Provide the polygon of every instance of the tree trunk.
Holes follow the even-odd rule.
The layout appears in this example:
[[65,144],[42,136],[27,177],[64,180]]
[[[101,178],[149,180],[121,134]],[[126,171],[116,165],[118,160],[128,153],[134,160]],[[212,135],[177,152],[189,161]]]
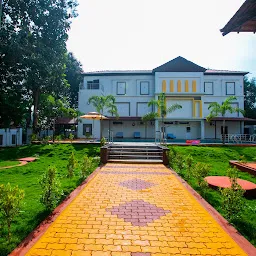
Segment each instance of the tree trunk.
[[102,117],[100,120],[100,141],[102,138]]
[[37,89],[33,92],[33,103],[34,107],[33,118],[33,130],[35,133],[36,128],[38,124],[38,112],[39,96],[40,92],[39,88],[35,88]]
[[225,143],[225,118],[223,121],[223,131],[222,131],[223,133],[222,136],[223,134],[222,139],[223,146]]

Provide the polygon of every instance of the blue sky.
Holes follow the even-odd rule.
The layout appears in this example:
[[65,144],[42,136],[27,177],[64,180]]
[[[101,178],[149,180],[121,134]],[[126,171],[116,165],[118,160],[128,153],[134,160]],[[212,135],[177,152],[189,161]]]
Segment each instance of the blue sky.
[[249,71],[251,76],[256,77],[256,34],[250,33],[231,33],[223,37],[219,30],[224,26],[244,2],[243,0],[162,0],[78,0],[79,4],[78,11],[79,15],[73,22],[69,33],[68,50],[73,52],[76,57],[83,65],[84,71],[107,70],[143,69],[152,69],[176,57],[181,56],[205,68]]

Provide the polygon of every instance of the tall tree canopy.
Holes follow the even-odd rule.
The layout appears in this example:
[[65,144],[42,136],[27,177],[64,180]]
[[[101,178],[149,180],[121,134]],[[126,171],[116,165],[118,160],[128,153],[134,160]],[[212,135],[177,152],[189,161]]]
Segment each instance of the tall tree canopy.
[[74,57],[73,53],[68,53],[67,55],[66,70],[65,75],[66,73],[66,79],[68,83],[70,86],[68,87],[67,96],[69,98],[70,106],[74,108],[78,108],[78,95],[80,84],[81,84],[83,80],[82,76],[82,72],[83,72],[81,63]]
[[[69,30],[72,18],[76,16],[76,8],[77,4],[76,0],[28,0],[24,1],[16,0],[3,1],[3,10],[0,34],[0,102],[1,109],[0,116],[0,123],[9,122],[17,122],[26,116],[30,117],[30,110],[32,105],[34,105],[34,111],[33,126],[36,127],[38,120],[38,107],[41,94],[52,94],[59,97],[61,92],[68,86],[67,80],[65,78],[66,60],[67,56],[66,52],[66,42],[68,38],[67,32]],[[2,109],[9,113],[9,115],[2,113]],[[14,98],[10,103],[9,96]],[[2,118],[8,118],[7,120]]]
[[248,79],[250,78],[245,77],[244,82],[244,88],[245,102],[244,100],[245,115],[246,117],[256,119],[256,79],[254,78]]

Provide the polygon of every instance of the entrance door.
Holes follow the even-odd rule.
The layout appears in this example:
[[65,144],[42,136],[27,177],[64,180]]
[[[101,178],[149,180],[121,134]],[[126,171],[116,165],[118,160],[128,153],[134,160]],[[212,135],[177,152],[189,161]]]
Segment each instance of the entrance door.
[[187,140],[191,139],[191,127],[187,126],[189,127],[186,127],[186,139],[189,139]]

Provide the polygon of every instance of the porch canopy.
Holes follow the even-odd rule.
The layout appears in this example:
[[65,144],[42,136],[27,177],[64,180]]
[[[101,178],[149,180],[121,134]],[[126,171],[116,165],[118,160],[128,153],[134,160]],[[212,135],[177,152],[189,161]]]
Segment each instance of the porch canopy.
[[255,122],[256,120],[256,119],[253,119],[245,117],[214,117],[216,118],[212,118],[211,121],[224,121],[222,120],[229,121],[238,121],[251,122]]
[[220,31],[221,31],[223,36],[224,36],[231,32],[238,32],[236,33],[243,32],[251,32],[255,33],[256,31],[256,1],[254,0],[246,0],[244,3],[231,19],[229,21]]

